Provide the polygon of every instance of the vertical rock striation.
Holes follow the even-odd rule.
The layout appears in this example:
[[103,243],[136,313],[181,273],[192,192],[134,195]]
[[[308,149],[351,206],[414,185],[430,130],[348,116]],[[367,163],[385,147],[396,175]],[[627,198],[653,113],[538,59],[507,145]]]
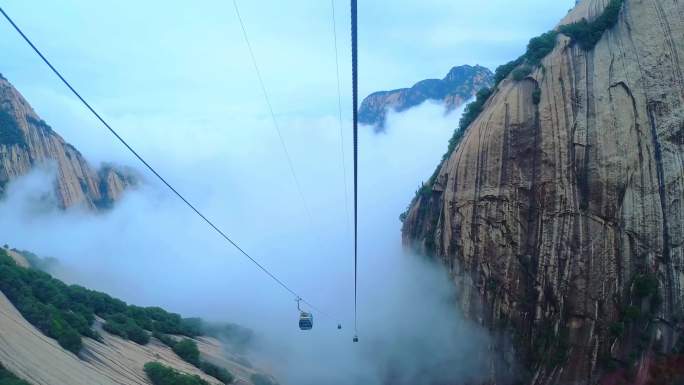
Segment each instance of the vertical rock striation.
[[136,178],[131,171],[124,172],[109,166],[105,166],[98,170],[93,169],[86,161],[79,151],[62,139],[50,126],[40,119],[20,93],[5,79],[5,78],[0,76],[0,193],[4,192],[7,182],[28,173],[35,166],[51,162],[56,165],[58,176],[56,182],[56,194],[60,204],[64,208],[76,205],[83,205],[91,209],[107,208],[118,199],[126,188],[136,183]]
[[[560,34],[553,52],[528,76],[519,82],[509,77],[499,85],[452,155],[442,164],[430,192],[416,196],[410,207],[403,225],[403,244],[436,256],[450,269],[466,313],[502,336],[494,348],[516,353],[526,384],[593,384],[617,366],[641,368],[651,353],[672,353],[682,348],[684,327],[684,50],[684,3],[677,0],[625,0],[617,25],[606,32],[594,49],[587,51]],[[583,0],[561,23],[568,23],[585,18],[591,20],[602,12],[608,0]],[[493,376],[506,376],[510,366],[493,365]]]

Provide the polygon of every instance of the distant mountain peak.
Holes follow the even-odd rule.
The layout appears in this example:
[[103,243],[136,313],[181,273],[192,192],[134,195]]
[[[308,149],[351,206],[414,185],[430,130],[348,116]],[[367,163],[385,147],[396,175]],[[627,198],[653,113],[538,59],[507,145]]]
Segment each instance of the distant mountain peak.
[[138,178],[133,170],[125,170],[107,165],[98,170],[90,166],[79,151],[67,142],[39,117],[29,104],[7,79],[0,75],[0,194],[4,193],[7,183],[30,172],[33,168],[47,162],[55,162],[58,172],[55,188],[56,196],[62,208],[78,205],[82,205],[92,209],[102,209],[110,207],[122,194],[124,190],[136,184]]
[[491,71],[485,67],[478,65],[473,66],[469,65],[463,65],[459,66],[454,66],[444,78],[443,81],[448,82],[452,82],[461,83],[467,81],[474,75],[485,73],[491,73]]
[[410,88],[405,88],[388,91],[375,92],[364,99],[359,110],[359,122],[373,126],[376,132],[383,132],[385,128],[385,121],[388,110],[394,110],[400,112],[419,105],[428,100],[443,102],[448,112],[458,108],[477,93],[481,88],[492,86],[493,80],[493,73],[485,67],[478,65],[463,65],[453,67],[443,79],[428,79],[417,82]]

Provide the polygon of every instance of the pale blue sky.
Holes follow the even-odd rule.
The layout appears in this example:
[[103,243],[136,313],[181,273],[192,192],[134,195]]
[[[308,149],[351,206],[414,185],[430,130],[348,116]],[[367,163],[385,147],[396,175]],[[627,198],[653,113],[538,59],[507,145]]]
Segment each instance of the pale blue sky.
[[[209,0],[191,3],[178,1],[88,1],[80,0],[46,1],[3,0],[2,5],[43,51],[79,89],[109,115],[165,113],[173,115],[190,108],[196,113],[205,109],[221,109],[226,119],[238,119],[247,114],[262,114],[265,109],[230,0]],[[492,68],[519,55],[530,37],[552,28],[571,6],[573,1],[526,0],[522,1],[494,0],[475,2],[463,0],[360,1],[360,88],[363,96],[376,90],[409,86],[421,79],[444,76],[452,65],[479,64]],[[239,1],[264,78],[272,96],[276,113],[297,116],[319,116],[336,112],[336,94],[329,0]],[[68,94],[3,20],[0,24],[0,48],[3,53],[0,69],[54,125],[65,124],[69,121],[54,110],[54,99]],[[339,47],[345,103],[349,93],[349,60],[348,3],[337,0],[336,4]]]

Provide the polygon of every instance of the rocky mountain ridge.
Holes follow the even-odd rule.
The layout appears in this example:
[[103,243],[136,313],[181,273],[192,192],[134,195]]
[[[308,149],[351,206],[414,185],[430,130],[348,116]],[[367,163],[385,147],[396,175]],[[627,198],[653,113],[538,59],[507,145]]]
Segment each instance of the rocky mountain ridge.
[[[562,20],[561,25],[579,22],[574,31],[596,45],[581,44],[562,33],[553,36],[554,48],[536,67],[523,68],[521,64],[495,88],[453,152],[446,157],[433,178],[411,203],[402,227],[404,244],[433,256],[446,265],[459,289],[460,304],[469,317],[487,326],[498,339],[492,349],[501,352],[500,360],[492,363],[492,383],[515,377],[528,384],[587,384],[606,383],[617,370],[646,382],[659,358],[684,352],[684,133],[684,3],[674,0],[583,0]],[[617,5],[617,23],[598,36],[588,26]]]
[[447,111],[451,111],[459,107],[469,100],[481,89],[492,85],[493,75],[489,69],[478,65],[474,66],[465,65],[452,68],[443,79],[429,79],[420,81],[410,88],[396,89],[397,90],[375,92],[364,99],[359,109],[359,122],[373,126],[376,132],[382,132],[385,128],[385,119],[388,111],[393,110],[400,112],[419,105],[424,102],[430,100],[444,103]]
[[138,179],[133,171],[120,169],[107,164],[96,170],[88,163],[78,150],[68,143],[37,115],[30,105],[8,80],[0,75],[0,194],[4,193],[7,183],[30,172],[34,167],[51,163],[57,167],[57,174],[55,192],[62,208],[81,205],[93,210],[107,208],[120,198],[125,189],[136,184]]

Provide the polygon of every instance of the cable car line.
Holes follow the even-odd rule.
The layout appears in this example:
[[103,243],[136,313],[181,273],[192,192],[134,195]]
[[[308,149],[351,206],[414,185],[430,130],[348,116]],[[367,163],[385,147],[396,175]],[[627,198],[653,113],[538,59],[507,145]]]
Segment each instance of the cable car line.
[[[234,9],[250,56],[251,62],[255,72],[273,124],[288,162],[289,168],[310,224],[313,226],[313,221],[310,209],[304,194],[291,157],[274,111],[270,96],[268,92],[253,48],[243,19],[238,6],[237,0],[233,0]],[[339,69],[338,58],[337,39],[335,27],[334,0],[333,0],[333,23],[334,41],[338,88],[338,101],[340,128],[340,134],[342,138],[342,118],[341,99]],[[344,143],[342,139],[341,145],[343,157],[345,192],[345,203],[347,208],[346,166],[344,163]],[[312,305],[312,304],[300,298],[301,302],[306,304],[317,312],[327,317],[332,318],[330,315]],[[338,329],[341,329],[341,324],[338,324]],[[346,212],[348,213],[348,207]]]
[[276,118],[269,94],[266,87],[251,44],[248,35],[245,25],[241,16],[237,2],[237,0],[233,0],[233,3],[236,15],[241,27],[242,33],[250,55],[251,61],[257,77],[264,98],[272,120],[273,125],[276,131],[288,163],[290,172],[292,176],[310,224],[313,227],[313,221],[310,209],[305,198],[301,185],[297,176],[293,162],[281,131],[280,126]]
[[353,111],[353,129],[354,173],[354,319],[355,335],[353,341],[358,343],[358,319],[357,315],[358,281],[358,41],[357,0],[351,0],[351,24],[352,70]]
[[0,6],[0,12],[31,48],[64,84],[81,102],[116,138],[121,143],[151,172],[188,207],[225,240],[241,253],[245,257],[249,259],[252,263],[280,286],[295,297],[315,311],[326,316],[330,316],[303,298],[296,292],[243,249],[198,209],[175,188],[161,175],[116,132],[107,122],[79,93],[62,75],[41,52],[2,8]]
[[332,22],[333,39],[334,43],[337,87],[339,122],[340,143],[341,161],[343,172],[344,191],[345,213],[345,222],[347,234],[347,238],[349,235],[349,213],[348,190],[347,180],[346,159],[344,147],[344,132],[343,125],[342,104],[341,87],[339,63],[338,46],[336,27],[335,0],[331,0]]

